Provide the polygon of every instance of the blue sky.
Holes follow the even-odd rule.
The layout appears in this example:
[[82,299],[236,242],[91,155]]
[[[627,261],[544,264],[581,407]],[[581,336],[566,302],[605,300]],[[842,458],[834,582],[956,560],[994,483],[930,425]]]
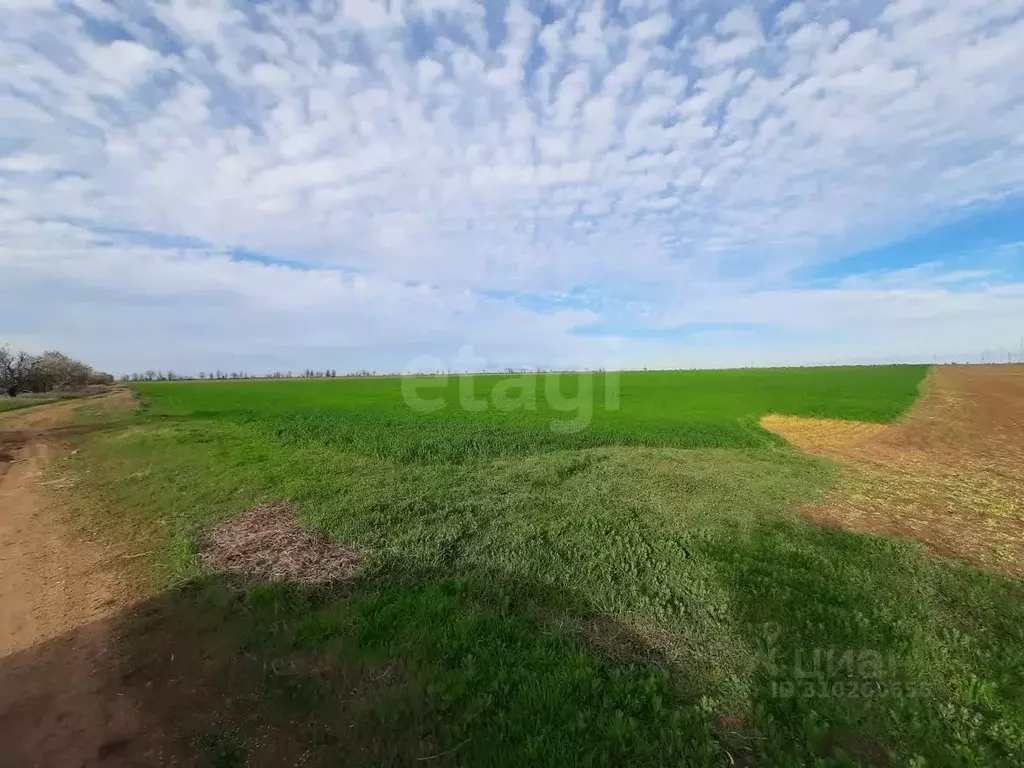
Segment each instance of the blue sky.
[[112,371],[332,368],[394,370],[514,366],[674,367],[979,358],[1020,350],[1024,317],[1024,0],[876,0],[732,3],[713,0],[477,3],[465,0],[192,2],[2,0],[0,41],[0,341],[35,349],[57,347]]

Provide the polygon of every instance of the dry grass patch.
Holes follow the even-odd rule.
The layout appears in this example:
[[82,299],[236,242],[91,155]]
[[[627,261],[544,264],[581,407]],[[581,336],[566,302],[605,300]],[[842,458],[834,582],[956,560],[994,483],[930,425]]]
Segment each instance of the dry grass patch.
[[328,584],[348,581],[356,574],[362,556],[357,550],[336,545],[323,536],[299,526],[291,505],[284,502],[277,502],[258,507],[213,526],[204,537],[200,554],[202,564],[212,570],[235,573],[252,578],[308,584]]
[[774,415],[766,416],[760,423],[806,452],[839,460],[846,469],[841,483],[826,505],[803,510],[806,516],[822,524],[918,540],[938,554],[966,559],[981,565],[1024,574],[1024,471],[1024,366],[1017,365],[992,366],[948,366],[935,368],[925,381],[922,396],[901,421],[891,425],[811,419]]
[[668,663],[667,655],[678,643],[678,638],[666,630],[651,624],[637,622],[632,625],[608,616],[596,616],[574,622],[574,629],[588,647],[598,652],[605,658],[617,663],[655,663],[664,665]]

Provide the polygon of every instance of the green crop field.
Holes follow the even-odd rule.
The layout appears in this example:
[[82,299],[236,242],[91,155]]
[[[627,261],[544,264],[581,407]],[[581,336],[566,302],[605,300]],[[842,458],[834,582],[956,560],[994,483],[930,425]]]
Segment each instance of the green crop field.
[[154,412],[244,424],[279,440],[319,442],[389,459],[456,460],[486,456],[518,455],[553,449],[577,449],[613,445],[642,445],[687,448],[760,448],[780,442],[756,424],[766,412],[884,422],[894,420],[914,399],[925,369],[919,365],[886,367],[601,373],[587,374],[329,380],[156,383],[138,385],[139,394],[154,399]]
[[[238,764],[261,747],[256,735],[284,721],[303,732],[313,753],[326,764],[541,765],[1011,765],[1024,763],[1024,588],[1020,581],[929,556],[916,544],[819,528],[798,516],[798,505],[821,502],[836,477],[833,464],[804,456],[757,425],[765,413],[888,422],[913,403],[926,368],[898,367],[627,373],[621,375],[152,383],[136,385],[145,409],[78,440],[79,452],[65,462],[82,494],[82,514],[110,535],[152,555],[134,563],[161,593],[123,627],[129,653],[144,667],[156,616],[173,617],[173,643],[203,650],[209,687],[234,690],[244,706],[221,705],[214,697],[180,719],[183,730],[214,764]],[[360,577],[342,589],[242,583],[203,571],[195,554],[204,528],[250,507],[273,500],[291,501],[302,523],[365,553]],[[161,650],[158,666],[175,663]]]

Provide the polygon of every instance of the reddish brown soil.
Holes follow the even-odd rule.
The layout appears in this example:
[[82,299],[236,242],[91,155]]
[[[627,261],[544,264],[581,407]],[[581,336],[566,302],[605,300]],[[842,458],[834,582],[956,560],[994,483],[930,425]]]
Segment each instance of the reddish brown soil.
[[934,368],[924,383],[921,399],[893,426],[770,415],[761,423],[806,452],[839,460],[844,468],[843,480],[826,504],[804,510],[804,515],[821,524],[921,541],[936,554],[964,559],[983,566],[1014,573],[1024,572],[1024,365],[946,366]]

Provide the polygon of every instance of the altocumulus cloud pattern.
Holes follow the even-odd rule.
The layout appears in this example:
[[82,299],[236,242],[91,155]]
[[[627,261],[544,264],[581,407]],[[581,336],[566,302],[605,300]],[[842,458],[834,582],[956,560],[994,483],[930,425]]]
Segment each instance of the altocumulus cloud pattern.
[[831,2],[480,2],[460,0],[252,2],[0,0],[0,224],[0,331],[23,346],[59,346],[112,370],[159,364],[185,369],[322,365],[400,369],[417,354],[450,359],[466,344],[491,364],[599,365],[698,365],[895,357],[970,352],[981,342],[1014,347],[1024,319],[1024,207],[1024,0],[919,0]]

